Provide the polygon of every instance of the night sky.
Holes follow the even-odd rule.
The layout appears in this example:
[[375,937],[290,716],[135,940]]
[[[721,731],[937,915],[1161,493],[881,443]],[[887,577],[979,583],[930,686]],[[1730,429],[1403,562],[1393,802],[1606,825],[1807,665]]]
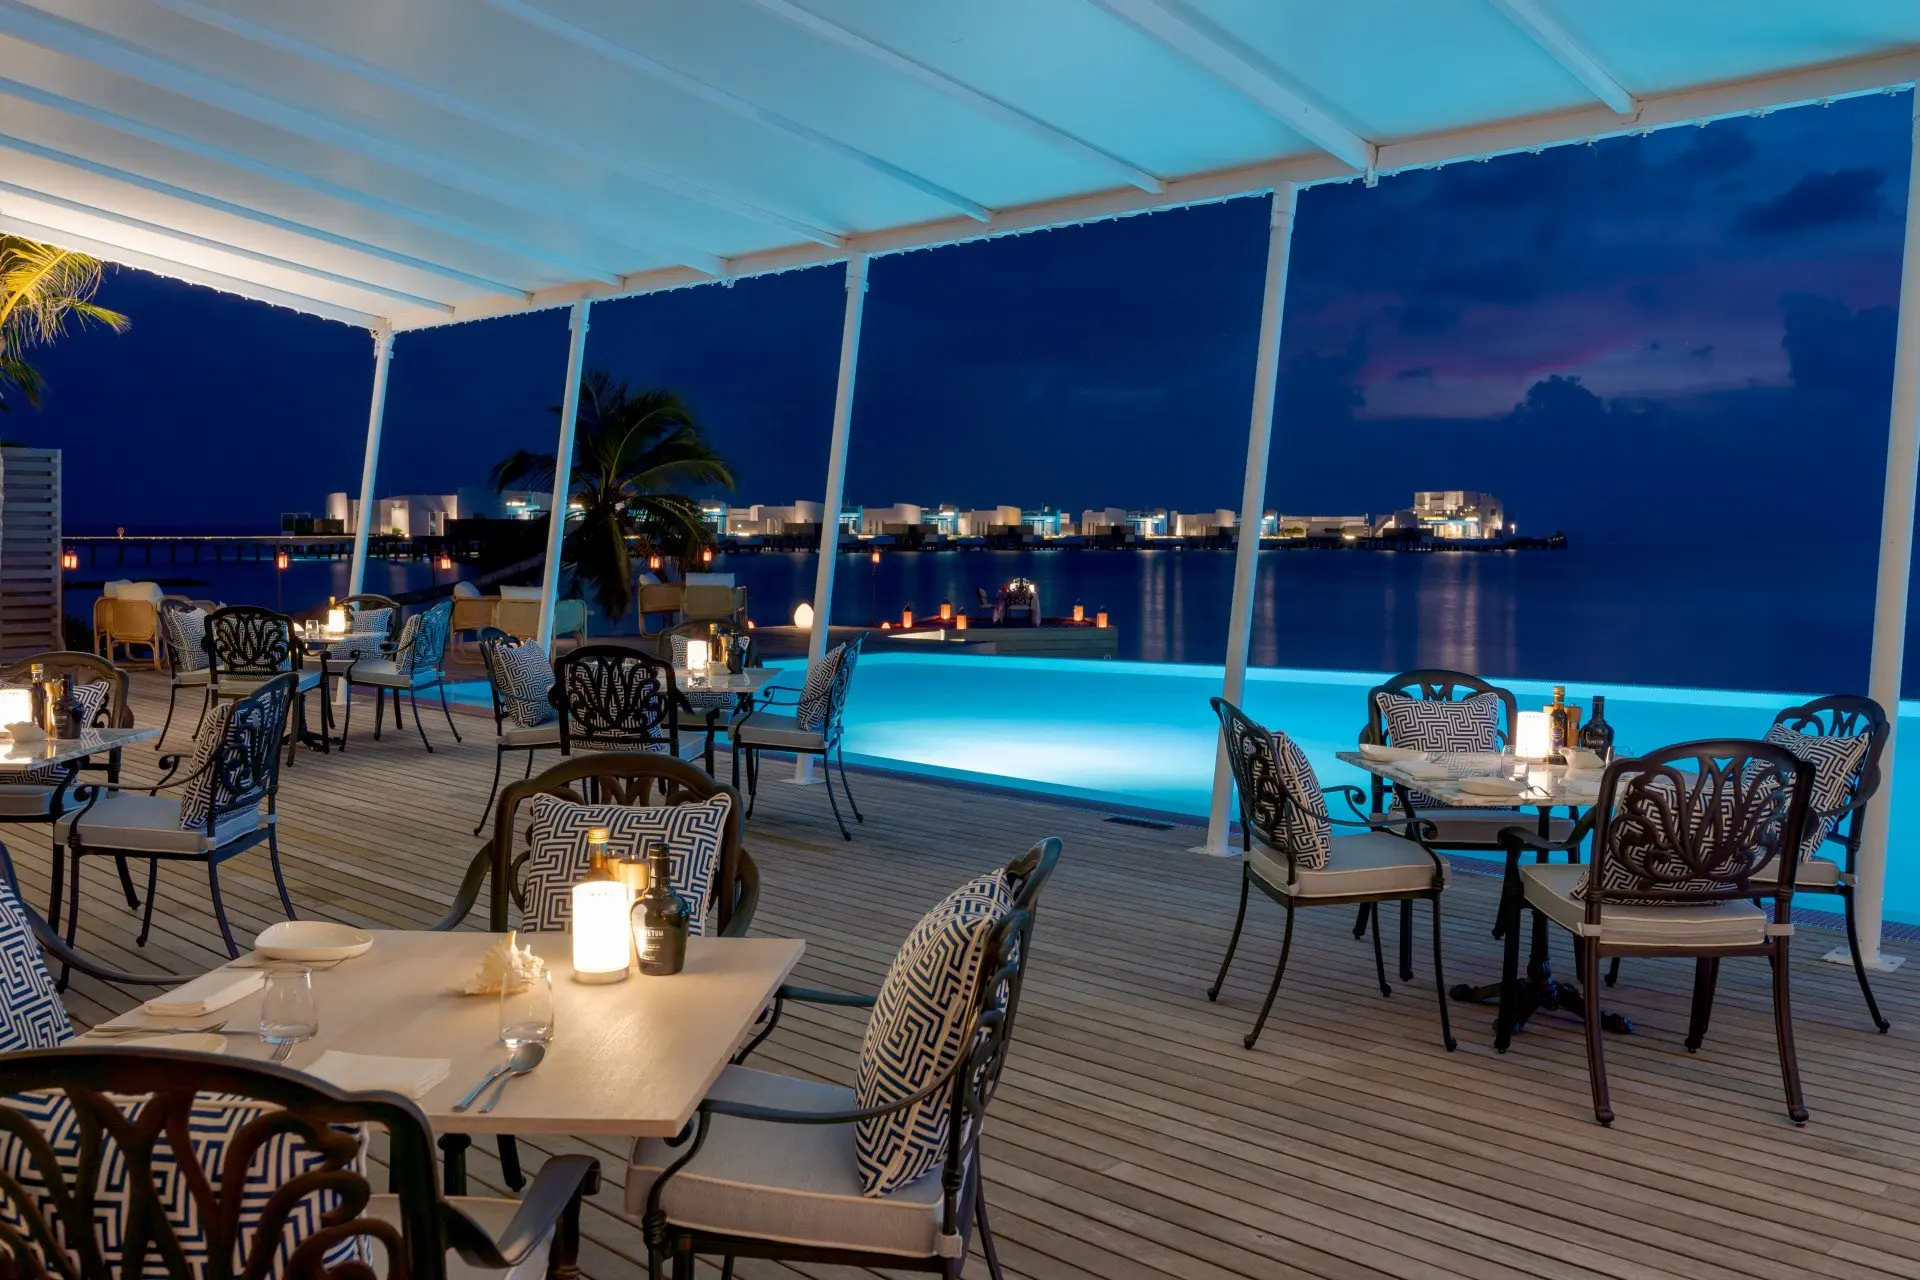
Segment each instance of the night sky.
[[[1294,242],[1268,505],[1303,513],[1383,512],[1406,504],[1414,488],[1475,487],[1500,493],[1523,532],[1871,537],[1878,517],[1911,117],[1904,93],[1623,139],[1302,192]],[[1268,206],[1259,198],[873,261],[847,487],[849,501],[1214,509],[1238,504]],[[369,336],[349,327],[115,268],[100,299],[133,317],[129,334],[79,334],[39,358],[52,389],[43,407],[0,416],[7,438],[67,448],[69,529],[275,529],[282,510],[321,511],[328,490],[357,490],[371,365]],[[844,274],[836,267],[595,305],[588,360],[638,384],[664,384],[684,394],[741,477],[735,501],[784,503],[819,495],[834,386]],[[380,492],[438,492],[480,482],[489,464],[519,445],[550,447],[566,354],[564,311],[400,335],[387,412]]]

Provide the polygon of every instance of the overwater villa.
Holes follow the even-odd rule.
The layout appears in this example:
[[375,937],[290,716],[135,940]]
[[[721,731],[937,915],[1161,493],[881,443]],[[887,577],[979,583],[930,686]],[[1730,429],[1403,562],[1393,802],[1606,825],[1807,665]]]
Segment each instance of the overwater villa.
[[[1920,976],[1899,961],[1917,935],[1886,920],[1890,875],[1911,877],[1916,829],[1901,684],[1920,441],[1920,149],[1911,176],[1868,686],[1795,701],[1710,688],[1559,687],[1437,667],[1384,675],[1253,668],[1259,538],[1237,540],[1226,650],[1205,667],[1007,655],[974,633],[1106,627],[1105,610],[1016,581],[921,609],[905,641],[833,612],[834,582],[866,556],[837,554],[870,263],[886,256],[1239,197],[1271,208],[1240,501],[1227,524],[1268,528],[1268,462],[1289,452],[1275,394],[1296,196],[1301,189],[1878,94],[1910,95],[1920,68],[1920,6],[1888,0],[1770,0],[1747,5],[1555,0],[1031,0],[1023,4],[856,4],[846,0],[0,1],[0,231],[367,330],[374,359],[358,494],[328,506],[352,546],[350,589],[336,600],[188,599],[127,574],[96,610],[92,654],[62,634],[60,450],[1,449],[0,760],[0,1251],[8,1276],[794,1276],[907,1272],[1059,1280],[1267,1277],[1894,1277],[1920,1273]],[[793,507],[752,509],[742,525],[813,521],[822,549],[809,599],[748,600],[721,562],[635,584],[647,634],[590,635],[584,604],[562,598],[564,521],[549,521],[524,585],[444,581],[406,601],[368,587],[388,369],[419,331],[564,308],[570,320],[556,456],[573,457],[590,320],[599,302],[823,265],[845,272],[845,305],[826,475],[780,477]],[[1420,494],[1407,526],[1468,539],[1507,525],[1500,499],[1458,489]],[[566,466],[531,506],[568,511]]]

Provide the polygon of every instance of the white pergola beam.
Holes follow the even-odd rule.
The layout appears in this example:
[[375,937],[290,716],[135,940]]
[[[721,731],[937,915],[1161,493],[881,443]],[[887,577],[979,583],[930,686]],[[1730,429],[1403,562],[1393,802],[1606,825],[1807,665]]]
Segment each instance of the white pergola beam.
[[[606,284],[617,283],[620,278],[574,258],[470,223],[448,218],[184,135],[0,76],[0,94],[35,103],[145,141],[206,159],[230,168],[377,212],[447,236],[527,260],[543,262],[584,279]],[[5,27],[5,10],[0,7],[0,30]]]
[[[84,203],[0,179],[0,191],[45,205],[219,254],[237,257],[288,272],[327,282],[353,291],[378,295],[416,307],[451,315],[454,309],[450,304],[294,261],[168,227],[95,205]],[[126,246],[131,251],[139,251],[135,246]]]
[[[393,331],[383,327],[373,331],[375,358],[358,514],[354,519],[354,536],[348,595],[357,595],[363,593],[369,553],[370,534],[375,512],[377,470],[383,430],[384,411],[394,340]],[[339,697],[343,702],[346,695],[346,681],[339,681]]]
[[1094,4],[1252,101],[1281,123],[1355,170],[1370,171],[1375,167],[1375,146],[1337,121],[1280,78],[1259,56],[1205,19],[1168,0],[1090,0]]
[[1142,191],[1158,195],[1166,189],[1166,181],[1096,146],[938,70],[826,18],[791,0],[748,0],[761,9],[870,62],[907,77],[964,105],[975,113],[1113,173]]
[[570,507],[572,471],[580,395],[590,317],[590,301],[582,300],[571,306],[570,335],[567,371],[555,457],[555,473],[542,578],[540,612],[537,627],[537,641],[541,650],[551,655],[566,523]]
[[66,167],[211,210],[450,280],[461,282],[499,297],[502,303],[524,306],[532,299],[525,289],[354,239],[117,168],[10,135],[0,133],[0,148],[10,149]]
[[1588,51],[1558,20],[1544,10],[1538,0],[1488,0],[1557,63],[1616,113],[1630,117],[1637,109],[1636,99]]
[[[669,66],[634,49],[557,16],[544,7],[522,0],[481,0],[498,11],[580,48],[647,76],[751,122],[799,140],[822,151],[910,187],[980,222],[992,216],[989,209],[931,180],[717,86]],[[167,7],[199,6],[195,0],[156,0]]]
[[379,317],[312,297],[288,292],[197,266],[18,217],[0,210],[0,231],[57,246],[108,261],[312,315],[370,329],[385,322]]
[[[644,252],[646,248],[632,221],[605,219],[564,198],[476,172],[453,160],[200,73],[70,21],[33,10],[13,0],[0,0],[0,33],[81,60],[162,91],[408,173],[412,173],[506,208],[578,225],[618,245]],[[528,260],[545,262],[586,279],[615,283],[619,277],[581,259],[468,222],[459,222],[264,161],[233,149],[149,125],[15,81],[7,81],[7,92],[185,151],[385,212]],[[686,264],[721,275],[725,266],[713,255],[693,255],[697,260]]]
[[[1902,51],[1643,99],[1637,118],[1628,122],[1601,104],[1383,144],[1377,148],[1377,172],[1423,168],[1698,123],[1911,86],[1920,74],[1920,49]],[[1170,181],[1158,196],[1126,187],[997,210],[989,225],[958,218],[879,230],[848,237],[848,249],[874,257],[1263,194],[1283,182],[1304,186],[1353,180],[1352,170],[1329,155],[1316,152]],[[707,282],[685,270],[664,269],[633,274],[617,290],[571,284],[535,291],[523,305],[486,300],[456,305],[455,322],[526,310],[569,306],[578,297],[617,298],[678,289]],[[729,262],[736,278],[828,265],[846,257],[809,246],[792,246],[734,257]],[[427,320],[404,328],[428,327],[439,322]]]
[[[828,247],[839,247],[844,239],[836,233],[626,160],[615,151],[588,146],[569,136],[545,130],[373,64],[191,0],[151,0],[155,4],[239,38],[269,47],[288,55],[385,88],[400,95],[544,150],[568,156],[596,170],[605,169],[652,187],[757,222]],[[684,264],[714,276],[725,273],[723,260],[623,215],[629,234],[637,235]]]

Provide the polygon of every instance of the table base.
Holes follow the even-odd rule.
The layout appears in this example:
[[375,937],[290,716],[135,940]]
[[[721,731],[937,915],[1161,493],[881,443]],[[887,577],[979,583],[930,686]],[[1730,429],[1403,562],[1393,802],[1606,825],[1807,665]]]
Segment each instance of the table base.
[[[1556,981],[1548,967],[1537,970],[1531,969],[1519,979],[1515,1004],[1513,1032],[1518,1032],[1524,1028],[1534,1013],[1542,1011],[1565,1012],[1577,1018],[1585,1017],[1585,998],[1577,984]],[[1502,983],[1458,984],[1449,989],[1449,997],[1457,1002],[1496,1006],[1500,1003]],[[1603,1030],[1619,1034],[1632,1034],[1633,1028],[1629,1019],[1622,1015],[1603,1011],[1601,1021]]]

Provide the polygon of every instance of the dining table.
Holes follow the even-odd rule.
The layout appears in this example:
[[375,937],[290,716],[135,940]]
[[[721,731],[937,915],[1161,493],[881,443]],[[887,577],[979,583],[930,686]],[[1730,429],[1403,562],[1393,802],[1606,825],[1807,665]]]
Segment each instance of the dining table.
[[683,693],[724,692],[757,696],[783,673],[783,669],[775,667],[748,667],[739,672],[715,671],[711,670],[697,671],[677,666],[672,670],[676,687]]
[[[367,1055],[448,1060],[447,1076],[415,1100],[444,1147],[449,1135],[671,1137],[681,1132],[805,950],[799,939],[690,937],[683,970],[674,976],[646,976],[633,969],[624,982],[575,982],[568,932],[520,933],[517,940],[543,958],[552,973],[554,1014],[552,1041],[539,1067],[510,1081],[493,1110],[452,1108],[485,1074],[504,1063],[498,995],[463,995],[460,988],[504,933],[370,930],[372,946],[353,958],[309,965],[318,1008],[318,1033],[296,1045],[284,1064],[299,1070],[330,1050]],[[272,1050],[258,1035],[263,995],[258,990],[197,1018],[146,1014],[143,1005],[101,1024],[82,1039],[111,1041],[131,1030],[196,1030],[219,1026],[227,1054],[266,1060]],[[284,963],[248,952],[221,969],[273,967]]]
[[80,764],[95,755],[116,753],[128,746],[155,739],[160,736],[160,728],[89,728],[76,737],[64,738],[49,736],[32,740],[18,739],[0,732],[0,774],[18,774],[45,767],[68,766],[69,779],[76,773]]
[[[1372,748],[1335,752],[1337,759],[1393,784],[1399,793],[1420,792],[1447,808],[1516,809],[1516,826],[1527,826],[1524,815],[1531,810],[1538,834],[1548,836],[1554,811],[1562,808],[1575,820],[1598,800],[1599,771],[1571,769],[1564,765],[1520,759],[1509,752],[1434,752]],[[1515,1029],[1523,1027],[1535,1011],[1556,1010],[1583,1017],[1585,995],[1576,984],[1556,979],[1551,966],[1546,917],[1534,914],[1527,969],[1516,998]],[[1458,1002],[1496,1006],[1500,1002],[1502,983],[1455,984],[1447,994]],[[1602,1028],[1624,1035],[1632,1031],[1631,1022],[1620,1013],[1603,1012]],[[1510,865],[1503,893],[1520,892]],[[1535,851],[1536,862],[1549,861],[1548,851]],[[1580,859],[1576,848],[1567,852],[1569,862]],[[1508,785],[1496,794],[1495,785],[1503,781]]]

